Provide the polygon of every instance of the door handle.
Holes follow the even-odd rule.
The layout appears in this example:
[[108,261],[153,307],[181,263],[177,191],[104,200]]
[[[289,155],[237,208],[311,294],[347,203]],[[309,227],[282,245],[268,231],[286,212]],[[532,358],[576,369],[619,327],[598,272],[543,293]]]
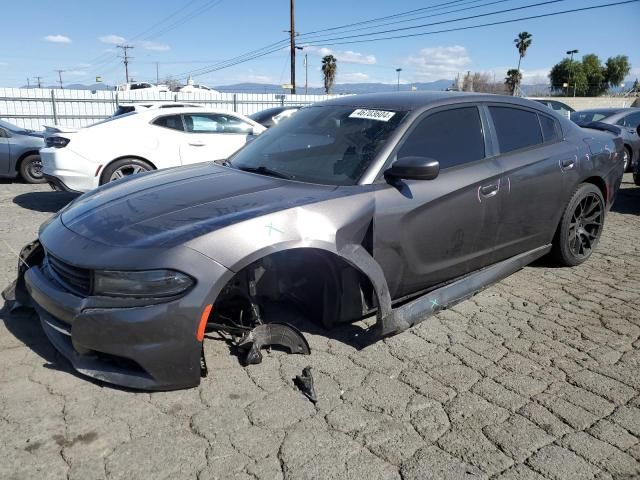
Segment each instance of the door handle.
[[576,160],[577,159],[574,158],[570,159],[566,159],[561,161],[560,164],[561,169],[564,171],[568,170],[573,169],[576,164]]
[[203,146],[205,146],[205,143],[199,142],[189,142],[189,145],[192,146],[198,147]]
[[480,188],[480,193],[485,197],[491,197],[497,194],[499,190],[499,183],[495,183],[491,184],[485,185]]

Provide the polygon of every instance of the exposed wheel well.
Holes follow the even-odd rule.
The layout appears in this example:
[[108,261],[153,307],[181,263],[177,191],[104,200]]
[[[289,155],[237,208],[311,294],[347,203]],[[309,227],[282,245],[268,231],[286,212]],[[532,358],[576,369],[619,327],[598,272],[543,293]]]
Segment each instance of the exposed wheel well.
[[15,170],[16,172],[20,172],[20,167],[25,158],[26,158],[31,155],[39,155],[38,149],[34,151],[28,151],[24,153],[20,156],[16,162],[15,166]]
[[249,302],[249,298],[262,309],[263,305],[273,303],[292,302],[307,319],[327,328],[339,323],[351,322],[362,318],[375,308],[375,294],[372,284],[365,275],[336,254],[315,248],[299,248],[270,254],[252,263],[241,270],[233,277],[218,296],[213,309],[213,313],[238,321],[239,308],[237,300]]

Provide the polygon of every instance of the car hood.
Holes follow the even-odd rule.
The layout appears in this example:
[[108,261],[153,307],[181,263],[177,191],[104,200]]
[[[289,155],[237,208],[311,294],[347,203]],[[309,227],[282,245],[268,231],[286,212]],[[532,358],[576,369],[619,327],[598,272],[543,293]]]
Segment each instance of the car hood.
[[279,179],[240,171],[212,164],[202,164],[191,167],[181,167],[142,174],[137,177],[112,183],[81,196],[60,214],[62,223],[69,229],[82,236],[108,245],[126,247],[174,246],[226,226],[273,212],[345,195],[344,189],[332,186],[313,185]]

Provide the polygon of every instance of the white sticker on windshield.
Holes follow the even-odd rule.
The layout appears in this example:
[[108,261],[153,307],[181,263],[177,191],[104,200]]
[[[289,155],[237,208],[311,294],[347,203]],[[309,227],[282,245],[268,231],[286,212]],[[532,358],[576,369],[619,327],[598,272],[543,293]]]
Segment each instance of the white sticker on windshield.
[[366,109],[357,109],[348,116],[351,118],[356,118],[374,120],[385,122],[388,122],[395,114],[395,112],[378,110]]

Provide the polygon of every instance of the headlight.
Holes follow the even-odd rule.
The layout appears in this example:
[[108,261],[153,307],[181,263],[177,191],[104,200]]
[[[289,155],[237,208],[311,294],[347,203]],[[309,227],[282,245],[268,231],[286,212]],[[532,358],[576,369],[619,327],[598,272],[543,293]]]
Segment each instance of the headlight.
[[170,270],[128,271],[121,271],[95,270],[94,275],[93,294],[97,295],[127,297],[165,297],[177,295],[184,292],[194,284],[193,279],[187,275],[176,271]]

